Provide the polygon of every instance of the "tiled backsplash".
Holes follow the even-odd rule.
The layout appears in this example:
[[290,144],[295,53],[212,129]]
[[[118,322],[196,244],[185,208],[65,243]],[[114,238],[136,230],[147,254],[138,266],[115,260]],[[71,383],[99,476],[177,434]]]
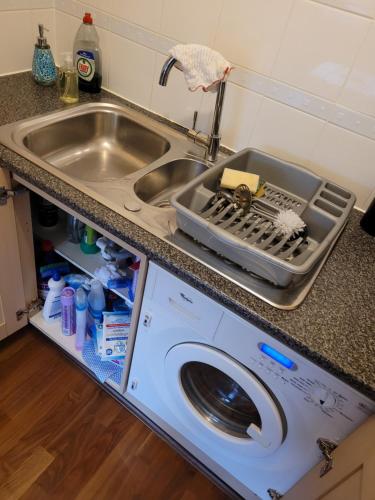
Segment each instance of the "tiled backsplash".
[[53,51],[55,47],[55,17],[54,0],[0,0],[0,44],[1,48],[0,69],[0,74],[6,74],[30,69],[31,65],[35,42],[38,35],[38,31],[37,24],[42,22],[49,31],[46,35]]
[[[15,0],[11,2],[3,0],[2,4],[28,7],[29,12],[0,12],[0,25],[11,31],[10,20],[3,21],[3,16],[13,16],[13,22],[30,23],[30,9],[44,9],[31,11],[35,31],[38,16],[50,16],[46,25],[56,16],[49,38],[52,47],[54,34],[57,60],[61,52],[70,50],[84,10],[91,10],[99,32],[103,54],[103,85],[113,92],[186,126],[191,126],[194,109],[199,111],[198,127],[208,132],[215,95],[200,92],[192,93],[187,90],[182,73],[172,70],[167,87],[158,86],[158,76],[169,48],[180,41],[206,44],[218,50],[235,65],[227,90],[222,126],[223,144],[235,150],[248,146],[256,147],[299,163],[338,182],[357,193],[357,207],[365,208],[375,193],[375,0],[363,0],[223,0],[96,0],[54,0],[55,11],[50,9],[52,0]],[[29,68],[33,41],[23,40],[10,52],[8,65],[0,64],[0,72],[6,72]]]

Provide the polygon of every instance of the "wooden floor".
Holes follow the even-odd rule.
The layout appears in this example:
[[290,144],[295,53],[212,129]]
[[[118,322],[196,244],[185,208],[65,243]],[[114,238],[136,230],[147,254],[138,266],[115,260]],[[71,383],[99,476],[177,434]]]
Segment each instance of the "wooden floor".
[[227,498],[212,483],[190,465],[111,397],[107,394],[39,332],[31,327],[27,328],[0,344],[0,500],[88,499],[104,500],[127,499],[159,499],[206,500]]

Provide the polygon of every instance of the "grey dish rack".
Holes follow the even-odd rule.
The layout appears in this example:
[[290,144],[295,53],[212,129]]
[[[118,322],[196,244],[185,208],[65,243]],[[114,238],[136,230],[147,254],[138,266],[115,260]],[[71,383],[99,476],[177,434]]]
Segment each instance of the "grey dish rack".
[[[298,282],[306,276],[329,250],[331,245],[342,229],[355,202],[355,197],[353,193],[295,164],[285,162],[268,154],[252,149],[245,149],[221,162],[196,178],[173,196],[171,203],[176,210],[178,227],[197,241],[234,263],[280,287],[288,287]],[[292,209],[303,219],[307,226],[307,234],[293,239],[281,235],[265,216],[250,213],[246,214],[229,203],[214,208],[210,203],[219,188],[221,176],[225,167],[257,174],[265,181],[265,195],[259,200],[269,210]]]

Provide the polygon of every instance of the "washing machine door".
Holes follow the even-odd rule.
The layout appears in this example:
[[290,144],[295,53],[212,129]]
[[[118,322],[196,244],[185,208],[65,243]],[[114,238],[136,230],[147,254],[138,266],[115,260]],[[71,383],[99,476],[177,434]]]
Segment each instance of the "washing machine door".
[[282,443],[285,433],[281,411],[270,392],[254,374],[232,358],[215,348],[196,343],[182,343],[170,349],[165,358],[166,384],[176,405],[179,418],[190,428],[194,425],[197,435],[208,436],[207,443],[213,443],[213,434],[219,450],[224,443],[227,451],[229,445],[236,454],[241,448],[248,456],[261,457],[274,453]]

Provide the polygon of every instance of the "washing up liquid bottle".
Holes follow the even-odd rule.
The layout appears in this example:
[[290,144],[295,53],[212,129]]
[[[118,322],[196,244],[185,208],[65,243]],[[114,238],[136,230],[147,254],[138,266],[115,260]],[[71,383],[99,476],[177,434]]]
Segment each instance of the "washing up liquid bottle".
[[90,13],[85,13],[82,23],[75,37],[73,49],[73,57],[78,74],[79,82],[79,89],[91,93],[98,93],[101,89],[102,78],[101,57],[101,51],[99,45],[99,36],[93,24],[93,20]]
[[38,84],[48,86],[53,84],[57,78],[57,72],[53,56],[46,38],[44,36],[44,28],[43,24],[38,24],[39,32],[39,36],[35,45],[32,67],[32,74],[34,79]]

